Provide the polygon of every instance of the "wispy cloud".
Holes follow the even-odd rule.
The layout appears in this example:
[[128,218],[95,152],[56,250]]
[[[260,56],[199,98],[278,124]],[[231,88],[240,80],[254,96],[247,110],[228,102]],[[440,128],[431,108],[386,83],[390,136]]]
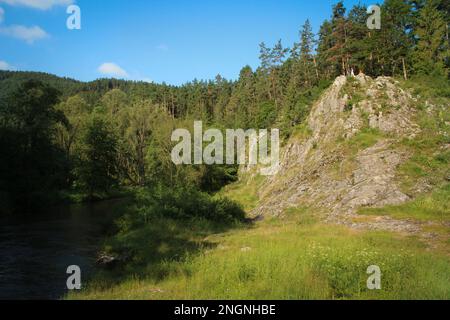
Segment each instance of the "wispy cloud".
[[[38,26],[28,27],[20,25],[13,25],[9,26],[0,26],[0,35],[4,35],[26,41],[29,44],[31,44],[38,40],[40,40],[49,37],[48,33]],[[0,25],[4,20],[5,12],[3,8],[0,7]],[[1,3],[8,0],[0,0]]]
[[5,61],[0,60],[0,70],[15,70],[16,68],[12,66]]
[[74,3],[74,0],[0,0],[0,3],[3,3],[14,6],[21,6],[28,7],[41,10],[46,10],[50,9],[55,6],[65,6]]
[[118,65],[114,63],[110,62],[106,62],[101,65],[98,69],[99,72],[104,75],[121,78],[127,78],[129,77],[127,72]]
[[47,38],[49,36],[46,31],[37,26],[29,27],[24,26],[20,25],[11,25],[13,26],[1,27],[0,30],[0,34],[1,34],[23,40],[30,44],[34,43],[35,41]]

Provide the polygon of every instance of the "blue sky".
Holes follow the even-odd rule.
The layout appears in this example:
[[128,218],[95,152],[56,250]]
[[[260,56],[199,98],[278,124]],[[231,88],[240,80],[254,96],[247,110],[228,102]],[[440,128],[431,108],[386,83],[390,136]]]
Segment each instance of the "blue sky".
[[[300,27],[308,17],[316,33],[322,21],[331,15],[331,7],[336,1],[318,0],[314,1],[302,0],[183,0],[4,0],[0,0],[0,69],[42,71],[86,81],[102,77],[115,77],[136,80],[148,80],[178,85],[194,79],[213,79],[218,73],[229,79],[235,79],[244,65],[258,66],[258,44],[263,41],[270,45],[281,38],[287,47],[297,40]],[[81,8],[82,30],[68,30],[66,26],[67,15],[66,8],[72,1]],[[347,0],[344,4],[348,7],[358,3],[371,4],[367,1]]]

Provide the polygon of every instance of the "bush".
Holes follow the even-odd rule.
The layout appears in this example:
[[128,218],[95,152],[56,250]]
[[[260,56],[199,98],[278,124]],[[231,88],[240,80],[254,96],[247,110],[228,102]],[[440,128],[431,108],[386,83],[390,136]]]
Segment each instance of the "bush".
[[137,223],[148,223],[151,219],[156,218],[187,219],[199,218],[222,223],[231,223],[241,221],[245,218],[245,212],[238,204],[226,198],[221,198],[217,199],[208,194],[189,187],[168,187],[161,184],[151,188],[142,188],[137,193],[135,206],[131,212],[136,212],[138,219]]
[[214,205],[214,212],[213,210],[214,217],[210,217],[214,220],[217,219],[223,221],[241,221],[245,219],[245,213],[242,208],[239,204],[227,198],[221,198],[213,201]]

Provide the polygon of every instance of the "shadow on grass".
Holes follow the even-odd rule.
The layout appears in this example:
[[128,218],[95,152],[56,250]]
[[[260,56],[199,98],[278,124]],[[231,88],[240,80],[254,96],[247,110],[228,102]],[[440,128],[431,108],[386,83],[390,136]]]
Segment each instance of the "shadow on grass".
[[111,268],[102,268],[94,278],[89,287],[96,290],[106,290],[127,280],[132,279],[151,280],[157,282],[164,281],[167,277],[182,273],[188,276],[189,272],[183,263],[189,258],[208,250],[214,249],[217,244],[208,240],[209,236],[216,235],[234,229],[250,228],[254,225],[251,221],[229,224],[222,224],[200,219],[185,220],[163,219],[159,218],[151,220],[147,225],[125,232],[121,232],[106,242],[105,249],[107,253],[117,257],[121,257],[124,261]]

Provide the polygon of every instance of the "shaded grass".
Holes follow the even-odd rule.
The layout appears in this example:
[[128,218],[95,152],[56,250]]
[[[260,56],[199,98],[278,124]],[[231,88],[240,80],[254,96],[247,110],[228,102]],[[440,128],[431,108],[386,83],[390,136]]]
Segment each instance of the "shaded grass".
[[145,275],[145,278],[155,281],[160,281],[174,272],[173,268],[180,262],[185,261],[186,257],[197,254],[203,250],[214,248],[216,244],[205,239],[210,235],[223,233],[232,228],[242,228],[243,224],[225,224],[214,222],[199,218],[195,219],[185,220],[162,218],[153,218],[146,225],[139,228],[127,229],[122,225],[123,219],[117,219],[118,228],[127,231],[120,231],[114,236],[105,241],[103,250],[106,254],[117,257],[126,261],[112,268],[105,268],[98,272],[95,279],[88,285],[101,290],[112,287],[128,279]]
[[[188,253],[181,259],[168,259],[157,266],[165,271],[162,277],[154,277],[154,265],[149,261],[145,272],[132,276],[114,285],[102,286],[101,282],[94,283],[80,293],[69,295],[70,299],[450,299],[450,260],[448,256],[427,252],[425,246],[415,239],[382,232],[357,232],[341,226],[323,225],[315,220],[313,211],[302,208],[293,208],[285,219],[270,220],[248,228],[232,230],[225,233],[210,235],[206,239],[211,245],[197,252]],[[367,268],[371,265],[379,265],[382,271],[382,290],[371,291],[367,289]]]

